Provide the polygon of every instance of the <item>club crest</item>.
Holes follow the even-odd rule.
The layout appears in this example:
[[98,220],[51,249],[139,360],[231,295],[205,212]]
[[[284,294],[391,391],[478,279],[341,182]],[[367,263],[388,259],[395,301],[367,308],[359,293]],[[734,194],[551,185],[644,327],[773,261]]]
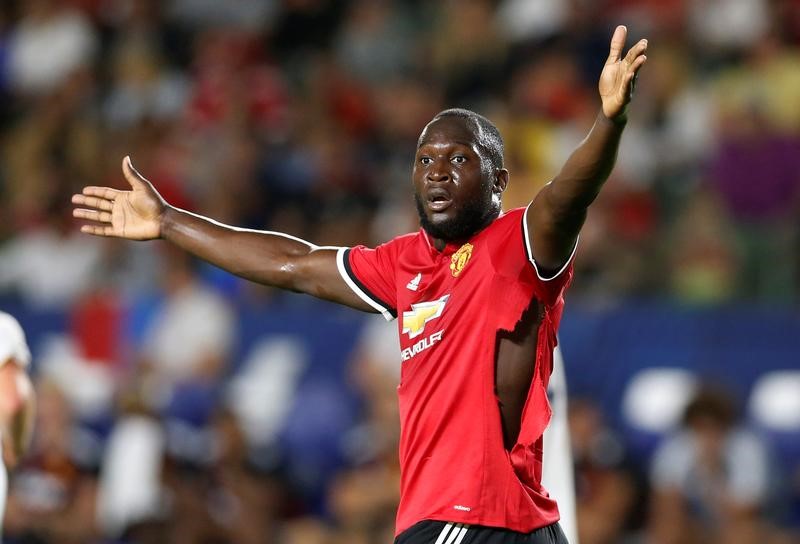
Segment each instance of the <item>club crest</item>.
[[473,247],[471,243],[465,243],[452,255],[450,267],[453,277],[458,277],[468,263],[472,255]]

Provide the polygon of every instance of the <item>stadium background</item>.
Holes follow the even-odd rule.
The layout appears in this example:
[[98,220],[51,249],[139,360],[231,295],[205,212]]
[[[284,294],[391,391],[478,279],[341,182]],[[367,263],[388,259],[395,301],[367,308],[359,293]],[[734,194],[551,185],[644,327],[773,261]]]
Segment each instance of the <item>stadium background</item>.
[[[10,543],[389,543],[397,494],[395,383],[399,365],[391,324],[308,298],[252,286],[158,243],[138,244],[80,236],[70,215],[69,195],[88,183],[121,186],[120,159],[127,153],[170,202],[228,223],[288,232],[324,245],[376,243],[416,227],[408,176],[418,131],[435,112],[449,106],[471,107],[497,122],[506,138],[506,160],[512,175],[505,207],[521,205],[550,178],[588,129],[597,112],[596,83],[614,24],[627,23],[632,41],[647,36],[652,50],[639,83],[618,166],[592,210],[582,235],[561,335],[571,396],[582,544],[654,542],[796,542],[800,521],[799,248],[800,132],[800,3],[792,0],[455,0],[229,0],[31,0],[1,3],[0,13],[0,308],[17,316],[29,334],[41,411],[33,453],[14,476],[4,532]],[[723,475],[702,490],[663,483],[680,459],[652,468],[663,437],[680,437],[681,413],[691,396],[709,384],[717,407],[731,401],[738,424],[750,429],[760,455],[737,455],[736,471],[755,476],[760,493],[733,495]],[[715,439],[724,449],[735,432],[726,427]]]

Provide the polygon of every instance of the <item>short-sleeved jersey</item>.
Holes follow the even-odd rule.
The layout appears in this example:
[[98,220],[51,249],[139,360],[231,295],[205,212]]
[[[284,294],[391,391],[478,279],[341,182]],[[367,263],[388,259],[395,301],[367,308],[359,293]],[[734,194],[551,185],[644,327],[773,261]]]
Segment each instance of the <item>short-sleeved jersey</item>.
[[0,365],[10,360],[14,360],[19,366],[26,367],[30,364],[31,355],[26,341],[24,332],[15,318],[4,312],[0,312]]
[[[546,389],[551,371],[557,330],[563,307],[563,293],[572,278],[571,260],[549,280],[539,276],[528,240],[525,217],[527,209],[519,208],[504,214],[470,239],[438,251],[425,231],[401,236],[371,250],[362,246],[339,250],[338,265],[343,278],[360,297],[388,319],[398,317],[402,364],[399,388],[401,497],[396,524],[397,535],[420,520],[438,520],[507,528],[524,533],[559,521],[558,507],[541,485],[543,434],[551,415]],[[535,299],[541,306],[534,374],[523,411],[518,441],[510,452],[504,446],[500,412],[495,387],[495,353],[498,330],[512,330]]]

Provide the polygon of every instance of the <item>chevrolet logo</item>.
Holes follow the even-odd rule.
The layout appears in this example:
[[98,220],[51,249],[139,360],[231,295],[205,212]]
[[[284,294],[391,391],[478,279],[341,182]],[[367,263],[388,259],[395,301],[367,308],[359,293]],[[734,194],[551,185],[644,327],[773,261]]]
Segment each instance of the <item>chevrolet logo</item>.
[[446,302],[450,295],[448,294],[435,301],[412,304],[411,311],[403,312],[403,327],[402,332],[408,334],[410,338],[414,338],[423,332],[426,323],[441,316]]

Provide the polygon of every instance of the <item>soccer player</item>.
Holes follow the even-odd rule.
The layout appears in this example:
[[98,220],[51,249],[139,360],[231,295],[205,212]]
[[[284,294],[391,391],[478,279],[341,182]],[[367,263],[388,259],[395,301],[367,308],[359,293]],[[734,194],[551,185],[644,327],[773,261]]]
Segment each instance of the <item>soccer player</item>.
[[396,522],[397,543],[465,544],[469,542],[564,543],[557,506],[542,486],[542,436],[551,414],[546,392],[565,290],[572,277],[571,261],[587,211],[613,167],[637,73],[646,60],[647,40],[638,41],[623,57],[627,28],[619,25],[612,36],[610,51],[598,84],[602,106],[592,130],[567,161],[558,175],[537,194],[529,206],[501,214],[501,197],[510,177],[503,165],[503,143],[497,128],[485,118],[468,110],[452,109],[437,114],[419,136],[412,177],[422,230],[392,240],[373,249],[320,247],[285,234],[233,228],[170,206],[125,157],[121,166],[131,191],[89,186],[73,198],[75,217],[89,221],[80,228],[86,233],[140,240],[162,238],[222,268],[250,280],[311,295],[398,320],[402,363],[399,389],[401,496]]
[[30,353],[26,342],[24,333],[16,319],[7,313],[0,312],[0,453],[4,462],[0,470],[0,523],[5,509],[7,490],[7,480],[6,465],[13,466],[28,448],[32,432],[34,415],[34,397],[33,388],[25,370],[30,362]]

